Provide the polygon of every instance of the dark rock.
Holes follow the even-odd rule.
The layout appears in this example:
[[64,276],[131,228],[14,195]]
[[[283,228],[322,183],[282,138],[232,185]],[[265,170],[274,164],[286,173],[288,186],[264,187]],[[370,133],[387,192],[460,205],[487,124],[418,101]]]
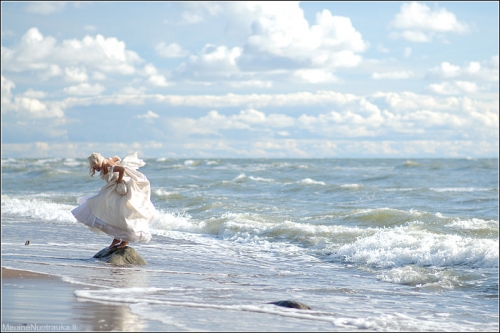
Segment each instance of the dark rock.
[[130,247],[120,248],[114,247],[112,248],[106,247],[94,255],[93,258],[99,259],[108,263],[121,266],[126,265],[146,265],[147,263],[134,249]]
[[293,301],[285,300],[283,301],[271,302],[267,304],[273,304],[279,306],[290,308],[293,308],[307,310],[311,310],[311,308],[309,306],[299,302]]

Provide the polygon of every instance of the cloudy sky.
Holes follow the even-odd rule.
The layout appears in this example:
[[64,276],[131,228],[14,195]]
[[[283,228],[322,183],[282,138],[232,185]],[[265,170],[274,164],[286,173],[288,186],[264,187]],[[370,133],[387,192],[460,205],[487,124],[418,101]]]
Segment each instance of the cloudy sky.
[[377,157],[400,158],[437,157],[499,157],[499,37],[498,2],[123,2],[2,2],[1,105],[2,157],[60,157],[83,158],[94,152],[123,155],[136,150],[141,157],[216,158],[280,158]]

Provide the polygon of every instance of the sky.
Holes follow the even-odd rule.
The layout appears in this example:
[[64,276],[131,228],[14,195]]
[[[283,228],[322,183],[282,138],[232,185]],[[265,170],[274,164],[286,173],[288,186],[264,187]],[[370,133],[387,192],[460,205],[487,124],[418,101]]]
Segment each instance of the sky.
[[122,156],[135,151],[144,158],[498,158],[499,144],[499,2],[336,2],[119,2],[17,2],[1,1],[1,158],[85,158],[93,152]]

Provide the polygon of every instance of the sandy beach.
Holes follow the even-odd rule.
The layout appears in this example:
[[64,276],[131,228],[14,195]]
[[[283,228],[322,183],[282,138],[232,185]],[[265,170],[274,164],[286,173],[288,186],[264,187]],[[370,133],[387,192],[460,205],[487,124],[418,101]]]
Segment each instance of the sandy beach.
[[2,267],[2,331],[142,331],[161,330],[155,322],[145,322],[130,312],[128,306],[114,303],[104,304],[85,301],[76,297],[74,291],[78,289],[90,289],[86,287],[74,285],[54,276],[25,271],[9,269]]

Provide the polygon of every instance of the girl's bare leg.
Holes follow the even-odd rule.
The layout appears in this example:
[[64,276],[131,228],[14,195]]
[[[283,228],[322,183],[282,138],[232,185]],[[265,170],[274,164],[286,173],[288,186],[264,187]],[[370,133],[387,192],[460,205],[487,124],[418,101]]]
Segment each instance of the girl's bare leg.
[[129,242],[127,241],[123,241],[116,247],[119,248],[123,248],[127,247]]
[[120,243],[120,240],[115,238],[112,242],[110,246],[109,247],[109,248],[113,248],[115,246],[119,243]]

